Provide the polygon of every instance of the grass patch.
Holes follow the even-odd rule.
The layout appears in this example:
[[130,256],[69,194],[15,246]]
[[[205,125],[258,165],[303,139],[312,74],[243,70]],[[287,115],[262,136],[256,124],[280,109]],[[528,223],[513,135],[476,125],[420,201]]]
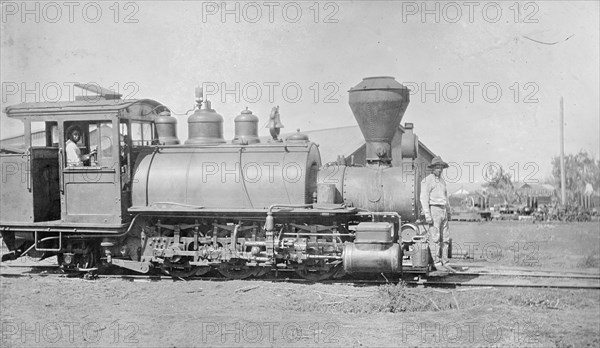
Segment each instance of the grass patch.
[[597,222],[577,223],[551,223],[537,224],[509,221],[500,221],[479,224],[456,222],[449,224],[455,252],[460,253],[468,252],[473,262],[487,262],[489,266],[528,267],[534,267],[552,270],[567,270],[600,267],[600,259],[595,255],[600,255],[600,239]]
[[589,256],[583,258],[577,265],[578,268],[599,268],[600,266],[600,256],[594,255],[587,255]]
[[512,307],[534,311],[596,308],[600,307],[600,298],[597,291],[591,290],[533,289],[480,289],[470,288],[463,290],[440,290],[428,288],[420,288],[408,287],[405,283],[401,282],[397,284],[388,284],[369,289],[369,294],[343,293],[331,293],[315,291],[307,291],[300,295],[287,300],[286,309],[303,312],[334,313],[392,313],[415,312],[446,311],[479,308],[489,308],[495,306]]

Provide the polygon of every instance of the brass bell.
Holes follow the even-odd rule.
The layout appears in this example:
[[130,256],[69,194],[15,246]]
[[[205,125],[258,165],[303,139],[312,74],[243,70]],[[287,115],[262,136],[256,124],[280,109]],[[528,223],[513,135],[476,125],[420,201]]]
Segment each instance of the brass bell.
[[270,133],[274,140],[277,140],[280,133],[280,129],[284,127],[282,123],[281,123],[279,111],[279,106],[275,106],[277,107],[273,107],[271,113],[269,117],[269,121],[266,127],[264,127],[270,129]]
[[279,106],[275,106],[274,108],[273,106],[270,116],[269,121],[266,127],[264,128],[284,128],[284,125],[281,123],[279,111]]

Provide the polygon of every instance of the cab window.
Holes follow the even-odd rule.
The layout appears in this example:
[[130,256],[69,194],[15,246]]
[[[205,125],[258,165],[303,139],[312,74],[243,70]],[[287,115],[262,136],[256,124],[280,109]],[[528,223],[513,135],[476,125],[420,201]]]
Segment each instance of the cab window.
[[[96,165],[106,166],[110,167],[113,163],[113,150],[114,146],[118,146],[113,139],[113,124],[109,121],[105,121],[101,122],[89,123],[88,129],[90,140],[90,149],[93,150],[95,149],[97,153]],[[92,165],[94,165],[94,159],[92,159]]]
[[147,146],[152,145],[154,138],[154,128],[152,122],[131,122],[131,140],[133,146]]
[[[113,132],[113,126],[111,121],[88,121],[82,122],[78,121],[76,122],[65,122],[65,143],[64,147],[65,155],[65,162],[67,167],[71,166],[112,167],[119,160],[114,158],[116,152],[115,148],[119,144],[115,142]],[[79,137],[75,145],[77,150],[73,150],[73,145],[68,149],[70,136],[77,129]]]

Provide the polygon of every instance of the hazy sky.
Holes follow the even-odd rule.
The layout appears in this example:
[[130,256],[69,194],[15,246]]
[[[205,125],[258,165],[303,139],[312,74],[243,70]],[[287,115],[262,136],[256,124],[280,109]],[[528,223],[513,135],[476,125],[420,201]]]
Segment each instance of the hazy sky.
[[[559,99],[565,97],[566,153],[574,153],[583,148],[597,157],[600,149],[599,58],[600,7],[598,1],[478,2],[425,2],[394,1],[270,2],[227,2],[225,9],[221,2],[161,1],[115,2],[29,2],[23,9],[20,2],[2,2],[1,64],[2,108],[24,101],[52,101],[73,99],[71,85],[75,82],[91,82],[114,89],[131,98],[153,98],[181,114],[194,106],[194,87],[205,82],[220,89],[210,96],[214,108],[224,116],[225,139],[233,139],[233,119],[246,106],[261,118],[262,128],[273,105],[279,105],[285,131],[321,129],[355,124],[348,102],[347,90],[367,76],[390,75],[414,90],[403,122],[413,122],[420,140],[445,160],[459,164],[462,172],[461,181],[469,181],[469,166],[474,169],[474,180],[481,179],[483,164],[497,161],[519,178],[543,179],[549,174],[551,158],[559,153]],[[10,120],[2,113],[2,138],[22,133],[21,122]],[[178,117],[180,139],[187,139],[186,115]],[[269,132],[261,128],[262,136]]]

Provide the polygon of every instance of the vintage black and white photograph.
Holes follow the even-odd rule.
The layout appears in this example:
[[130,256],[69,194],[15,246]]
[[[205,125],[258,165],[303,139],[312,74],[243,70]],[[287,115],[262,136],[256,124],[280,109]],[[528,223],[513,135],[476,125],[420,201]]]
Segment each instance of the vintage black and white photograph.
[[600,341],[600,1],[553,1],[501,0],[490,1],[312,0],[278,1],[105,0],[87,1],[1,0],[0,43],[0,257],[0,347],[598,347]]

